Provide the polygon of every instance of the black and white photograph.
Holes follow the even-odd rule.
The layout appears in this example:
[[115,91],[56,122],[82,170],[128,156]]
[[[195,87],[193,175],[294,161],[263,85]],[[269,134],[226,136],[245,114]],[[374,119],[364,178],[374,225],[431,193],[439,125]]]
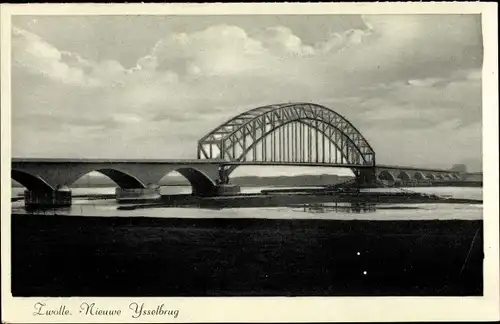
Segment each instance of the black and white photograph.
[[[481,10],[461,13],[450,4],[450,12],[383,12],[328,10],[311,12],[267,10],[255,3],[255,13],[208,10],[202,13],[203,4],[191,5],[193,13],[160,6],[158,11],[116,12],[88,8],[41,12],[3,11],[2,38],[2,170],[6,162],[11,179],[2,173],[2,234],[7,233],[8,257],[1,256],[10,265],[7,277],[10,298],[24,300],[28,321],[115,320],[114,315],[125,316],[121,321],[190,321],[185,310],[160,298],[189,297],[214,297],[216,301],[243,297],[258,301],[265,297],[332,297],[343,297],[421,297],[499,298],[486,289],[498,287],[498,274],[488,270],[486,259],[498,269],[498,220],[498,196],[489,201],[491,214],[486,215],[487,186],[483,187],[483,178],[498,188],[498,175],[485,168],[487,156],[498,159],[498,137],[485,141],[485,116],[498,116],[498,110],[483,95],[492,86],[484,81],[498,71],[486,66],[485,18]],[[116,308],[111,300],[127,297],[126,302]],[[486,218],[492,219],[488,242]],[[6,115],[9,135],[3,135]],[[9,158],[4,157],[4,145],[9,146]],[[70,298],[78,298],[78,303],[64,304]]]

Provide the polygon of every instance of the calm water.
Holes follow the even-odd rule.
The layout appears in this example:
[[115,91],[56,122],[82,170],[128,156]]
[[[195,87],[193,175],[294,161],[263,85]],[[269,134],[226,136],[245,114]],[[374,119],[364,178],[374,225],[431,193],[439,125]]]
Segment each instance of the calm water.
[[[74,197],[72,207],[58,210],[59,214],[95,216],[124,216],[200,218],[261,218],[284,219],[348,219],[401,220],[415,220],[438,219],[442,220],[457,219],[482,219],[482,205],[452,204],[416,204],[386,205],[384,209],[377,209],[356,213],[346,210],[334,210],[312,211],[299,207],[247,208],[231,208],[220,210],[185,208],[154,208],[131,210],[116,210],[118,205],[113,199],[103,200],[92,200]],[[449,196],[457,198],[482,199],[482,188],[460,187],[422,187],[418,188],[400,188],[382,189],[386,191],[397,191],[406,190],[432,194]],[[87,195],[114,194],[115,188],[72,188],[73,195]],[[175,186],[161,187],[162,194],[188,194],[192,191],[190,187]],[[12,212],[24,213],[23,201],[12,202]],[[254,187],[252,188],[241,188],[244,193],[257,193],[264,189],[269,189],[272,187]],[[22,195],[23,188],[12,188],[12,197]],[[412,209],[397,209],[401,207],[412,207]],[[372,191],[377,191],[380,189],[368,189]]]

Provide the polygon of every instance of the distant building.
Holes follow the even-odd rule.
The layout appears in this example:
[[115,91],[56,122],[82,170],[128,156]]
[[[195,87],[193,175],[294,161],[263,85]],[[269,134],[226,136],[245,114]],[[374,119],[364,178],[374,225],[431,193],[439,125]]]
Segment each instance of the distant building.
[[456,164],[450,169],[453,171],[459,172],[462,173],[466,173],[467,171],[467,166],[464,164]]

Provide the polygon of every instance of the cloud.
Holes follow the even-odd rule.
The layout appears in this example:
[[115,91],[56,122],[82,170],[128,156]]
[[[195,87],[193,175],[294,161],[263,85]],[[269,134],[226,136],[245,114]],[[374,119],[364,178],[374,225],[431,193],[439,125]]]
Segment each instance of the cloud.
[[281,26],[276,26],[267,28],[256,36],[264,47],[274,53],[286,56],[311,56],[315,54],[315,51],[312,46],[304,45],[299,37],[293,34],[293,32],[288,28]]
[[85,82],[84,73],[80,68],[71,66],[62,61],[63,56],[61,52],[54,47],[44,41],[36,35],[14,27],[13,30],[13,39],[12,43],[13,51],[16,55],[14,56],[13,63],[21,66],[33,72],[42,74],[65,83],[81,83]]
[[76,53],[60,50],[45,41],[35,34],[14,26],[12,37],[13,63],[14,67],[18,67],[24,69],[32,73],[43,75],[53,80],[68,84],[83,86],[97,86],[102,85],[103,81],[109,81],[114,79],[126,71],[117,61],[93,62],[85,59]]
[[363,31],[358,31],[364,35],[358,44],[348,46],[335,52],[328,52],[324,61],[324,72],[334,71],[345,86],[350,88],[358,86],[389,82],[404,79],[439,77],[460,69],[480,68],[482,61],[482,44],[480,23],[474,15],[467,16],[415,15],[411,16],[385,15],[362,16],[368,28]]
[[[311,101],[331,107],[352,121],[377,149],[379,162],[410,163],[412,154],[430,157],[427,163],[442,163],[439,145],[426,145],[427,134],[451,141],[457,130],[468,144],[455,143],[448,156],[461,160],[473,157],[477,152],[464,150],[480,143],[480,136],[467,137],[465,131],[480,135],[482,40],[477,16],[390,15],[386,16],[364,16],[365,27],[337,32],[315,43],[308,43],[295,34],[292,26],[276,26],[250,32],[239,26],[221,23],[197,31],[179,32],[167,30],[146,55],[138,58],[134,67],[126,69],[117,59],[92,60],[77,53],[60,49],[33,33],[17,28],[13,28],[13,155],[28,156],[36,152],[43,154],[43,146],[34,147],[32,140],[35,133],[40,142],[51,143],[50,154],[55,156],[132,157],[194,158],[196,151],[196,140],[232,116],[254,107],[271,103],[294,101]],[[38,121],[44,118],[51,125],[42,129]],[[405,142],[414,150],[399,150]],[[445,122],[455,120],[454,128]],[[437,135],[440,128],[447,136]],[[64,132],[64,139],[56,139]]]
[[170,34],[156,43],[153,49],[150,57],[155,59],[160,69],[165,69],[174,71],[180,74],[185,74],[197,76],[202,75],[223,75],[239,73],[255,68],[259,64],[265,64],[262,61],[265,50],[260,42],[249,37],[244,30],[236,26],[220,25],[215,25],[204,30],[188,34],[184,33]]

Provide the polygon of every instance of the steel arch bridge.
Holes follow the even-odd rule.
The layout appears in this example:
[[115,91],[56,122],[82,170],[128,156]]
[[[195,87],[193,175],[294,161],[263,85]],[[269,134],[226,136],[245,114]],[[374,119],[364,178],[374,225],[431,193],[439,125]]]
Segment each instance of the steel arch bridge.
[[311,103],[284,103],[254,108],[230,119],[203,137],[198,143],[198,159],[220,159],[232,165],[232,169],[241,164],[301,165],[320,166],[334,166],[355,168],[364,167],[375,167],[375,152],[360,132],[345,118],[336,112],[326,107]]

